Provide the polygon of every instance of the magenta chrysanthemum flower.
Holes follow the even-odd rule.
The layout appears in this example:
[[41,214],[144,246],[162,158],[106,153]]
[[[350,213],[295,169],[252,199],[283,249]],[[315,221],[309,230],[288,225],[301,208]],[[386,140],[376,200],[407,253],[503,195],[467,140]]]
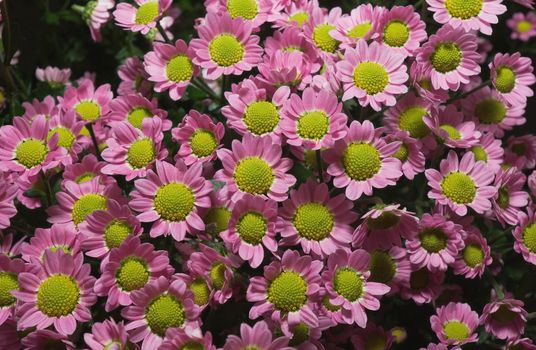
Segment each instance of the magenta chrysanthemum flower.
[[505,149],[504,157],[505,163],[516,167],[521,170],[526,169],[533,169],[536,165],[536,135],[527,134],[520,136],[510,136],[507,140],[507,146]]
[[24,237],[18,241],[13,244],[13,234],[9,233],[11,234],[0,234],[0,253],[9,257],[12,258],[21,254],[21,247],[25,240],[25,237]]
[[249,133],[255,136],[270,136],[275,143],[281,144],[281,109],[288,99],[291,90],[285,86],[280,87],[272,94],[256,80],[252,79],[245,79],[238,84],[233,84],[231,91],[225,93],[226,100],[230,103],[221,109],[222,114],[227,118],[227,125],[241,135]]
[[527,41],[532,37],[536,36],[536,14],[532,12],[525,14],[521,12],[517,12],[508,20],[506,22],[508,26],[512,31],[511,38],[515,40]]
[[256,65],[262,61],[261,57],[263,50],[258,44],[260,39],[257,35],[252,35],[253,24],[240,18],[232,19],[229,14],[222,14],[208,13],[203,24],[197,28],[199,39],[195,39],[191,40],[190,45],[194,52],[193,63],[201,67],[206,69],[206,76],[210,79],[216,79],[222,75],[239,75],[246,71],[250,71]]
[[144,64],[146,72],[149,74],[148,80],[155,83],[154,90],[157,92],[169,91],[170,98],[175,101],[180,99],[184,93],[192,78],[196,77],[199,73],[199,68],[191,63],[194,56],[193,52],[183,40],[177,40],[174,45],[162,43],[154,43],[153,50],[144,55]]
[[96,42],[100,42],[102,38],[100,30],[103,25],[107,23],[111,16],[110,11],[114,8],[115,4],[115,0],[98,0],[89,2],[84,6],[79,5],[75,5],[72,7],[75,11],[80,12],[81,16],[88,26],[90,30],[91,38]]
[[127,348],[131,345],[128,339],[128,335],[123,322],[122,321],[118,323],[112,318],[108,318],[102,322],[98,322],[94,323],[91,329],[91,333],[84,333],[84,340],[89,349],[92,350],[120,349]]
[[317,52],[313,44],[310,43],[304,36],[302,31],[295,27],[287,27],[281,32],[276,30],[271,37],[266,38],[264,46],[266,56],[271,57],[278,51],[288,52],[297,51],[304,53],[305,57],[303,58],[308,60],[312,63],[314,62],[319,66],[313,68],[313,72],[320,69],[321,62]]
[[429,6],[428,9],[434,13],[433,17],[435,21],[441,24],[446,24],[450,25],[454,28],[458,28],[462,27],[466,32],[475,31],[479,31],[487,35],[492,35],[492,24],[498,23],[498,16],[506,12],[507,10],[506,6],[502,4],[502,0],[426,0]]
[[366,349],[372,346],[373,347],[377,346],[384,347],[384,349],[390,349],[395,339],[391,334],[382,327],[372,323],[368,323],[365,329],[355,329],[356,334],[351,337],[351,341],[355,349]]
[[219,237],[221,233],[225,232],[228,228],[228,224],[231,216],[231,212],[233,204],[224,187],[211,193],[211,207],[205,214],[203,218],[205,225],[205,232],[212,237]]
[[38,116],[44,116],[46,120],[49,120],[50,118],[60,114],[60,108],[56,104],[55,98],[51,96],[47,96],[41,101],[34,98],[30,103],[29,101],[22,103],[22,107],[24,108],[25,112],[21,117],[25,119],[29,122],[32,122]]
[[431,84],[435,89],[458,90],[461,84],[466,84],[470,82],[470,77],[479,74],[481,70],[477,62],[478,58],[476,38],[474,34],[466,33],[463,28],[458,27],[454,29],[449,25],[445,25],[438,30],[435,34],[430,36],[429,40],[419,49],[416,55],[416,62],[422,66],[424,70],[430,72]]
[[425,171],[425,157],[422,151],[422,144],[417,140],[409,136],[409,133],[404,131],[399,131],[392,134],[388,134],[385,141],[392,142],[400,142],[400,146],[393,156],[401,161],[402,165],[402,171],[405,177],[410,180],[413,180],[416,175]]
[[370,274],[368,281],[381,283],[391,287],[388,296],[395,294],[403,287],[408,287],[412,270],[406,249],[396,246],[394,246],[387,250],[383,250],[379,249],[375,250],[370,250],[370,259],[368,267]]
[[38,228],[35,230],[35,234],[29,241],[22,244],[21,249],[22,259],[28,263],[38,264],[42,263],[46,251],[50,251],[54,252],[60,250],[67,254],[73,255],[74,256],[79,254],[80,250],[80,242],[77,233],[74,231],[67,225],[56,224],[49,228]]
[[314,88],[306,88],[303,92],[301,97],[297,94],[292,94],[289,101],[284,106],[282,113],[285,116],[281,122],[281,128],[287,139],[287,143],[293,146],[302,146],[308,149],[318,150],[322,148],[328,148],[333,146],[334,142],[346,136],[347,130],[347,117],[342,111],[342,103],[339,103],[336,95],[326,91],[315,92]]
[[441,288],[445,278],[445,273],[440,271],[434,272],[429,271],[426,267],[421,268],[414,268],[410,275],[408,286],[403,286],[400,292],[403,299],[411,299],[419,305],[429,303],[438,297],[441,292]]
[[172,276],[173,279],[177,278],[182,280],[187,286],[193,294],[194,298],[194,302],[199,308],[201,313],[209,304],[212,300],[214,294],[214,290],[211,285],[209,285],[208,281],[205,276],[197,273],[190,270],[188,274],[182,273],[177,273]]
[[513,350],[517,349],[522,350],[536,350],[536,346],[531,339],[527,338],[520,338],[518,339],[512,340],[508,340],[508,341],[504,349],[505,350]]
[[284,336],[273,339],[273,332],[268,327],[265,321],[259,321],[252,327],[244,323],[241,324],[240,329],[240,337],[233,335],[229,335],[222,350],[249,349],[278,350],[290,350],[295,348],[293,347],[288,347],[289,338]]
[[113,13],[117,25],[133,32],[140,32],[144,35],[148,34],[151,29],[155,28],[162,15],[172,4],[172,0],[135,0],[136,6],[128,3],[122,2],[117,5],[116,9]]
[[353,200],[360,198],[362,194],[370,196],[374,188],[383,188],[389,185],[394,185],[398,179],[402,176],[400,159],[392,157],[401,144],[397,142],[386,143],[380,136],[382,129],[375,129],[372,123],[366,120],[362,124],[356,120],[352,122],[345,138],[336,142],[334,147],[324,152],[324,159],[329,165],[327,170],[328,174],[334,177],[333,183],[336,188],[345,188],[345,192],[348,199]]
[[158,349],[161,350],[191,349],[214,350],[218,350],[213,344],[211,332],[207,332],[201,336],[188,334],[182,329],[175,328],[171,328],[166,332],[166,336],[163,342]]
[[492,209],[493,213],[497,219],[504,227],[506,224],[515,225],[518,223],[518,213],[529,204],[529,194],[522,190],[526,181],[526,176],[520,171],[514,167],[507,170],[498,170],[495,177],[494,185],[497,189],[497,193],[492,202]]
[[47,347],[57,347],[61,349],[70,350],[76,350],[75,345],[69,340],[68,336],[56,332],[51,330],[45,329],[37,330],[30,333],[23,338],[16,348],[20,348],[21,344],[25,349],[32,350],[41,350]]
[[264,276],[251,277],[246,296],[248,301],[254,303],[249,312],[249,318],[254,319],[264,315],[271,318],[274,322],[294,325],[302,322],[311,327],[318,327],[318,316],[315,311],[315,304],[319,295],[321,279],[320,274],[324,264],[320,261],[314,260],[309,256],[302,256],[296,251],[288,250],[283,253],[281,261],[275,260],[264,268]]
[[334,197],[330,197],[327,185],[323,183],[319,184],[310,179],[296,190],[291,190],[290,199],[285,201],[279,212],[280,217],[278,225],[278,229],[282,237],[280,243],[285,246],[294,246],[299,244],[306,254],[312,254],[322,258],[330,255],[340,248],[348,248],[351,240],[351,225],[357,218],[357,214],[352,212],[353,204],[342,194]]
[[83,255],[79,253],[75,256],[64,253],[61,249],[55,252],[45,251],[43,265],[33,264],[30,272],[24,272],[19,275],[20,290],[11,292],[17,299],[19,304],[17,312],[20,316],[18,325],[21,329],[35,327],[39,330],[45,329],[52,325],[59,334],[70,335],[76,330],[77,322],[88,322],[91,318],[90,307],[98,300],[93,291],[95,278],[90,275],[90,266],[83,263]]
[[202,167],[200,163],[193,164],[189,169],[180,161],[174,167],[171,163],[156,161],[156,174],[153,170],[148,171],[146,179],[140,179],[135,181],[136,190],[131,193],[132,199],[129,204],[134,210],[141,214],[136,215],[141,222],[153,222],[150,232],[150,237],[166,236],[171,234],[176,241],[182,241],[187,233],[191,233],[195,230],[203,231],[205,227],[199,212],[211,206],[209,194],[212,190],[212,184],[202,176]]
[[238,140],[233,140],[232,145],[232,151],[224,148],[217,151],[218,158],[222,161],[224,167],[215,174],[215,179],[225,182],[228,190],[232,195],[233,202],[246,193],[272,199],[279,202],[286,200],[288,197],[288,189],[295,184],[296,180],[294,176],[286,173],[292,166],[292,161],[288,158],[281,158],[282,152],[281,146],[273,143],[270,137],[257,138],[247,134],[243,138],[242,143]]
[[101,264],[101,276],[95,283],[94,289],[96,294],[100,296],[107,296],[105,310],[108,312],[120,306],[127,306],[132,304],[132,293],[144,287],[149,283],[156,280],[160,276],[170,277],[173,272],[173,268],[169,265],[169,259],[166,251],[155,251],[154,246],[150,243],[140,243],[139,237],[135,236],[130,236],[116,249],[111,250],[108,259]]
[[475,161],[475,155],[471,152],[465,153],[460,161],[455,151],[450,151],[445,159],[441,160],[440,165],[440,171],[430,168],[425,171],[426,178],[431,189],[428,193],[428,197],[435,200],[441,206],[447,206],[460,216],[466,215],[468,206],[478,213],[482,213],[487,210],[491,209],[491,199],[497,194],[497,189],[490,185],[495,175],[486,168],[486,164],[482,161]]
[[443,102],[447,101],[449,97],[448,90],[441,89],[437,89],[432,86],[431,79],[432,70],[426,69],[423,65],[419,64],[414,60],[410,67],[410,83],[416,91],[419,96],[421,96],[428,101],[433,103],[434,105]]
[[162,130],[166,131],[172,128],[172,121],[166,118],[168,114],[165,110],[158,108],[158,100],[156,99],[149,100],[141,95],[139,94],[129,94],[116,97],[115,99],[110,102],[110,112],[106,119],[111,122],[120,121],[124,121],[129,123],[136,128],[141,129],[143,120],[147,118],[160,118],[162,122]]
[[212,161],[216,159],[216,150],[222,147],[221,142],[225,132],[224,124],[220,122],[216,124],[212,120],[208,115],[202,114],[195,110],[190,110],[178,127],[173,128],[171,132],[174,140],[179,143],[180,147],[175,160],[182,159],[187,166],[197,162],[204,163]]
[[18,186],[4,181],[0,181],[0,229],[4,229],[10,226],[10,219],[17,214],[17,210],[15,206],[14,199],[19,191]]
[[278,245],[275,239],[277,218],[277,202],[270,199],[266,200],[260,197],[256,197],[249,194],[244,194],[233,206],[232,213],[228,225],[228,229],[220,236],[232,252],[239,255],[242,259],[248,261],[252,268],[256,268],[261,264],[264,258],[264,246],[273,254],[277,249]]
[[518,211],[518,218],[519,224],[515,228],[512,233],[515,239],[514,249],[517,253],[521,254],[526,261],[536,266],[536,216],[533,208],[529,206],[526,213],[522,211]]
[[0,326],[4,324],[8,318],[13,318],[17,300],[10,292],[19,290],[19,283],[18,276],[26,270],[24,262],[20,259],[11,259],[5,255],[0,255],[0,286],[1,290],[0,295]]
[[313,78],[312,74],[316,72],[320,68],[318,64],[309,60],[309,57],[303,52],[294,50],[288,51],[279,50],[259,64],[257,67],[261,75],[256,77],[262,82],[274,88],[278,88],[282,86],[286,86],[300,90],[303,90],[307,85],[311,83]]
[[273,22],[273,27],[278,29],[283,28],[288,28],[290,27],[298,29],[302,31],[304,27],[309,21],[312,14],[313,10],[319,7],[318,0],[307,1],[303,1],[281,0],[276,6],[275,3],[270,17],[270,21]]
[[329,31],[329,35],[339,42],[342,49],[355,48],[358,41],[362,40],[375,39],[379,34],[377,30],[385,8],[381,6],[374,6],[368,3],[366,4],[361,4],[355,8],[347,15],[344,14],[336,21],[334,30]]
[[496,54],[493,60],[489,65],[491,78],[493,85],[508,104],[513,105],[525,105],[527,98],[533,96],[534,92],[529,86],[533,85],[536,81],[536,77],[533,73],[533,67],[531,58],[521,56],[519,52],[511,54],[504,54],[500,53]]
[[49,140],[56,134],[59,136],[57,141],[58,147],[62,147],[66,149],[73,161],[77,159],[78,154],[91,142],[89,138],[81,134],[81,132],[84,127],[84,122],[77,119],[77,114],[73,111],[66,112],[63,112],[50,118],[48,122],[48,134],[47,139]]
[[380,22],[376,31],[380,34],[379,41],[398,52],[407,56],[414,56],[416,50],[420,47],[420,43],[427,39],[426,26],[421,19],[418,13],[416,13],[413,6],[394,6],[383,14],[380,18]]
[[270,18],[274,4],[272,1],[266,0],[249,0],[245,1],[229,0],[207,0],[203,3],[208,12],[221,13],[227,13],[232,19],[239,18],[243,19],[244,21],[252,24],[252,28],[256,30]]
[[121,81],[118,86],[117,93],[122,96],[139,93],[143,96],[148,96],[152,89],[152,85],[148,80],[148,75],[144,68],[144,65],[138,57],[129,57],[117,68],[117,73]]
[[536,197],[536,170],[535,170],[528,176],[527,180],[527,184],[531,195],[535,197]]
[[36,68],[35,75],[39,81],[46,82],[53,87],[62,87],[69,83],[71,75],[71,69],[69,68],[62,69],[55,67],[48,66],[45,68]]
[[368,269],[370,260],[370,255],[364,250],[358,249],[351,252],[342,249],[329,256],[327,264],[327,269],[322,273],[322,277],[330,305],[339,310],[331,315],[337,323],[356,324],[363,329],[367,323],[367,316],[364,310],[378,310],[380,306],[379,297],[388,293],[390,289],[386,284],[369,281],[370,273]]
[[401,205],[397,204],[388,205],[378,204],[361,217],[363,221],[355,230],[353,233],[352,245],[357,248],[363,247],[368,250],[373,249],[389,249],[393,246],[402,246],[401,237],[407,239],[413,239],[417,232],[417,219],[412,212],[408,212],[405,208],[399,209]]
[[492,301],[484,306],[480,319],[480,323],[484,325],[485,331],[500,339],[515,339],[521,336],[524,332],[525,326],[527,319],[528,312],[523,308],[524,304],[521,300],[514,299],[512,294],[506,292],[504,298],[499,300],[495,295],[494,291],[492,290]]
[[141,349],[146,350],[156,349],[160,346],[165,338],[166,332],[171,329],[176,328],[184,329],[187,333],[198,332],[200,324],[199,315],[199,310],[193,300],[193,295],[182,280],[176,279],[170,282],[166,277],[162,276],[157,279],[149,282],[146,286],[141,289],[135,291],[130,295],[134,304],[122,310],[121,314],[123,318],[129,321],[125,326],[132,342],[137,343],[142,342]]
[[475,161],[483,161],[486,165],[486,166],[490,171],[495,173],[500,167],[503,162],[504,149],[501,146],[501,140],[495,138],[492,133],[483,133],[478,143],[471,147],[469,151],[474,154]]
[[448,105],[444,107],[439,107],[438,111],[431,116],[427,116],[424,118],[424,122],[433,133],[447,146],[451,148],[469,148],[479,142],[481,134],[480,132],[475,130],[475,123],[471,121],[465,121],[462,113],[457,110],[456,106],[452,105]]
[[113,93],[109,84],[105,84],[100,86],[95,89],[94,83],[89,79],[85,79],[77,86],[79,87],[69,86],[65,91],[63,97],[58,97],[61,106],[64,111],[74,110],[84,122],[89,123],[95,122],[109,113],[109,104],[113,97]]
[[462,275],[466,278],[471,279],[482,276],[487,266],[488,266],[492,263],[491,250],[486,240],[477,228],[473,228],[464,239],[464,243],[465,247],[461,250],[460,250],[455,262],[451,265],[456,275]]
[[479,317],[477,313],[471,309],[469,305],[465,303],[457,303],[451,302],[445,306],[439,307],[436,311],[436,315],[434,315],[430,318],[431,328],[435,332],[441,343],[451,346],[457,346],[478,341],[478,335],[474,332],[479,323]]
[[78,163],[70,164],[66,165],[63,175],[62,188],[64,184],[70,181],[74,182],[79,184],[93,179],[93,178],[99,177],[99,182],[108,184],[116,181],[112,178],[102,174],[101,169],[107,163],[98,161],[97,157],[92,154],[86,154]]
[[342,11],[340,7],[335,7],[329,10],[329,12],[325,9],[318,7],[313,9],[307,22],[303,27],[303,34],[311,44],[313,44],[321,57],[328,59],[333,58],[340,44],[335,38],[330,35],[330,32],[336,29],[335,25],[342,15]]
[[355,97],[358,99],[360,105],[365,107],[370,104],[373,109],[377,111],[381,109],[383,104],[387,106],[392,106],[396,104],[395,95],[402,94],[407,92],[407,88],[404,84],[408,79],[407,68],[404,64],[404,55],[398,53],[394,50],[379,43],[373,42],[369,45],[363,40],[359,40],[355,49],[349,47],[345,52],[343,61],[337,62],[337,73],[343,86],[344,92],[341,100],[345,101]]
[[419,223],[418,233],[414,238],[407,241],[406,245],[411,263],[417,268],[425,267],[433,272],[440,271],[446,271],[449,265],[453,264],[458,253],[464,246],[464,242],[462,238],[465,233],[461,225],[456,224],[451,221],[446,220],[444,216],[437,214],[431,215],[426,213],[422,217]]

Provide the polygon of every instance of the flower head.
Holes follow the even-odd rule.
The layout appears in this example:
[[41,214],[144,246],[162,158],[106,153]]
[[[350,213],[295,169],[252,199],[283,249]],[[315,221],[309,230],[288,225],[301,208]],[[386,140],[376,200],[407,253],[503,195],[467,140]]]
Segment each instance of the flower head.
[[452,345],[456,346],[469,343],[476,342],[479,336],[474,332],[479,323],[479,317],[477,313],[471,309],[469,305],[464,303],[454,303],[452,302],[447,305],[440,307],[436,310],[437,315],[433,315],[430,319],[431,326],[434,331],[441,342],[447,345]]
[[144,35],[148,34],[151,29],[155,28],[162,15],[171,5],[172,1],[170,0],[135,0],[136,6],[125,2],[119,3],[113,13],[117,25],[133,32],[140,32]]
[[532,60],[527,57],[522,57],[519,52],[512,54],[504,54],[500,53],[496,54],[493,60],[489,65],[492,83],[495,88],[503,98],[507,102],[511,105],[525,105],[527,98],[533,96],[534,93],[530,86],[536,82],[536,78],[533,72]]
[[528,313],[523,307],[524,303],[520,300],[514,299],[511,293],[506,293],[505,298],[499,300],[496,296],[492,295],[492,300],[484,306],[482,314],[480,318],[480,323],[484,325],[485,331],[500,339],[515,339],[521,336],[524,331]]
[[536,266],[536,218],[534,208],[529,206],[526,213],[522,211],[517,212],[519,224],[515,228],[512,233],[515,239],[514,248],[516,252],[521,254],[526,261]]
[[527,13],[526,15],[521,12],[517,12],[506,22],[508,26],[512,31],[511,38],[515,40],[528,41],[532,37],[536,36],[536,15],[532,12]]

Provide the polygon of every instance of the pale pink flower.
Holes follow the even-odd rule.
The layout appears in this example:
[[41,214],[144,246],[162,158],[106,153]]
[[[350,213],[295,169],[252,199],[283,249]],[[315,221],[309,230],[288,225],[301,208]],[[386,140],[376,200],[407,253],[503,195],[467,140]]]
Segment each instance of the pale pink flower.
[[117,25],[133,32],[140,32],[144,35],[148,34],[151,29],[155,28],[162,15],[172,4],[172,0],[135,0],[136,6],[125,2],[120,2],[113,13]]
[[512,54],[507,54],[497,53],[492,61],[489,65],[491,81],[493,85],[508,104],[515,105],[525,105],[528,97],[534,96],[534,91],[529,87],[536,82],[536,78],[533,72],[532,60],[528,57],[522,57],[518,51]]

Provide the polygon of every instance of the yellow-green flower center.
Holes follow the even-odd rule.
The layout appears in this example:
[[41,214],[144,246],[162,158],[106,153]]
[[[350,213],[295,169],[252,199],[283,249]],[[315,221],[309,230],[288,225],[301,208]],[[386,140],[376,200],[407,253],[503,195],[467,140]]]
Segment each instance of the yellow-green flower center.
[[144,138],[139,140],[134,141],[130,146],[127,153],[127,161],[133,169],[137,169],[146,167],[150,163],[155,160],[156,153],[153,141],[147,138]]
[[399,148],[392,156],[400,160],[401,162],[405,162],[408,158],[409,154],[408,147],[403,143],[402,142]]
[[130,110],[127,116],[127,119],[130,124],[136,128],[141,129],[142,123],[145,118],[153,116],[153,113],[149,110],[145,108],[140,106],[141,107],[136,107]]
[[448,12],[452,17],[457,18],[464,20],[472,18],[478,16],[483,6],[483,0],[446,0],[445,5]]
[[370,22],[364,22],[358,24],[351,29],[347,34],[348,37],[354,39],[359,39],[365,37],[368,33],[372,27],[372,23]]
[[441,188],[444,195],[455,203],[458,204],[467,204],[473,202],[476,194],[476,186],[474,180],[468,175],[464,173],[460,172],[452,172],[446,175],[441,183]]
[[385,88],[389,82],[389,77],[388,73],[384,67],[380,64],[375,62],[367,62],[369,61],[360,63],[355,67],[353,77],[354,82],[355,86],[365,91],[369,95],[374,95],[378,93],[383,92]]
[[256,135],[262,135],[274,131],[280,120],[280,116],[276,106],[272,102],[266,101],[255,101],[246,108],[243,119],[244,124],[245,124],[250,132]]
[[198,279],[193,280],[190,285],[189,288],[192,292],[194,296],[194,300],[195,304],[200,305],[206,305],[209,301],[210,294],[210,290],[205,280],[201,278],[196,278]]
[[446,234],[442,230],[438,228],[424,228],[419,234],[419,238],[421,245],[427,252],[432,253],[436,253],[440,251],[446,247],[448,238]]
[[497,204],[498,204],[500,208],[504,209],[509,206],[510,200],[510,196],[508,188],[505,186],[501,186],[498,191]]
[[339,41],[336,40],[328,33],[336,28],[334,25],[328,24],[319,24],[314,28],[312,36],[313,40],[317,47],[326,52],[334,53],[338,47]]
[[76,281],[71,276],[56,274],[45,279],[40,285],[37,292],[37,301],[36,301],[38,309],[47,316],[52,317],[59,317],[71,314],[75,309],[80,299],[80,289]]
[[213,236],[217,236],[221,232],[227,229],[229,221],[231,216],[231,212],[228,208],[222,207],[214,207],[209,210],[204,219],[205,226],[206,231]]
[[262,242],[263,238],[267,232],[267,221],[261,213],[250,211],[241,216],[236,225],[236,231],[242,240],[252,245],[256,245]]
[[64,127],[56,127],[48,132],[47,140],[49,140],[56,134],[58,134],[58,145],[59,147],[63,147],[69,150],[74,142],[76,138],[76,137],[72,132],[72,131]]
[[371,217],[367,218],[367,227],[372,230],[385,230],[393,227],[397,225],[400,221],[400,217],[393,213],[389,211],[384,211],[379,217],[375,218]]
[[392,257],[388,253],[384,251],[377,250],[371,253],[371,259],[369,263],[369,269],[371,273],[369,280],[374,282],[378,282],[382,283],[387,284],[391,282],[396,273],[396,264]]
[[293,335],[289,342],[289,346],[297,347],[298,346],[302,344],[309,339],[309,328],[306,324],[302,323],[299,323],[292,331]]
[[29,169],[34,167],[42,163],[45,159],[48,153],[48,148],[44,142],[33,138],[29,138],[21,142],[16,148],[15,153],[15,157],[18,163]]
[[471,149],[475,157],[475,161],[482,161],[487,162],[488,158],[488,156],[486,150],[481,146],[473,146]]
[[486,124],[497,124],[501,123],[506,116],[507,109],[504,103],[496,99],[492,98],[487,98],[478,102],[475,107],[475,115],[481,123]]
[[154,299],[147,308],[145,316],[148,324],[152,332],[162,337],[166,334],[167,329],[179,327],[183,325],[185,321],[185,312],[182,303],[175,297],[168,294],[164,294]]
[[146,262],[141,258],[133,256],[129,256],[121,261],[120,266],[116,273],[116,280],[119,285],[122,289],[126,291],[130,291],[137,290],[145,286],[149,279],[150,273]]
[[190,146],[194,155],[200,158],[205,157],[212,155],[218,146],[218,143],[214,133],[209,130],[201,129],[197,129],[191,137],[190,142]]
[[234,65],[242,60],[245,52],[245,49],[243,45],[234,35],[225,33],[217,36],[209,43],[209,51],[211,58],[216,64],[220,66],[227,67]]
[[521,143],[517,143],[513,144],[510,148],[512,152],[519,156],[525,155],[526,152],[528,147],[526,143],[522,142]]
[[335,274],[333,281],[333,286],[336,292],[343,297],[349,301],[355,301],[362,297],[363,295],[364,280],[361,274],[352,268],[348,267],[344,267],[338,269]]
[[402,47],[408,41],[410,33],[407,24],[401,21],[397,20],[393,20],[386,25],[383,34],[383,40],[388,46],[395,47]]
[[523,240],[524,244],[531,253],[536,254],[536,223],[532,223],[525,228],[523,232]]
[[464,262],[470,267],[473,268],[482,263],[484,259],[484,252],[481,246],[476,244],[468,244],[464,249],[462,253]]
[[96,174],[95,174],[91,172],[86,172],[80,175],[75,178],[75,182],[79,184],[82,183],[89,181],[96,177]]
[[88,101],[82,101],[75,106],[75,110],[81,117],[84,121],[93,121],[99,118],[101,114],[101,106],[96,103],[90,100]]
[[135,18],[135,23],[139,25],[146,25],[150,23],[155,20],[159,13],[159,9],[158,0],[153,2],[148,2],[141,5],[137,10]]
[[[51,252],[55,252],[60,250],[67,254],[70,254],[71,252],[71,247],[64,245],[55,245],[48,248]],[[44,253],[43,254],[44,256]]]
[[166,74],[169,80],[177,83],[179,82],[188,81],[192,77],[193,71],[193,66],[191,61],[189,57],[185,55],[178,55],[173,58],[167,62],[166,67]]
[[225,282],[225,274],[226,268],[224,264],[220,262],[216,262],[211,268],[209,272],[209,274],[213,287],[218,290],[222,288],[224,286]]
[[301,205],[297,208],[293,218],[293,224],[297,231],[299,236],[309,240],[321,241],[329,236],[332,231],[334,224],[334,218],[332,213],[325,205],[315,202],[310,202]]
[[516,27],[517,31],[521,33],[525,33],[531,30],[532,28],[532,23],[526,20],[522,20],[518,22],[517,21]]
[[258,13],[258,6],[256,0],[227,0],[227,9],[230,15],[233,19],[238,17],[242,17],[243,19],[250,20],[254,19]]
[[292,271],[283,271],[271,282],[268,288],[268,301],[274,305],[275,309],[279,310],[285,313],[297,311],[307,302],[307,283],[304,278],[297,273]]
[[104,239],[108,248],[111,249],[119,247],[123,242],[132,232],[132,228],[127,221],[123,220],[114,220],[108,224],[104,231]]
[[441,129],[446,132],[449,138],[453,140],[459,140],[461,139],[461,135],[459,131],[453,126],[448,124],[444,124],[440,126],[440,130]]
[[423,119],[428,113],[426,109],[421,106],[413,106],[408,108],[401,112],[399,119],[399,128],[404,131],[408,132],[412,138],[420,139],[428,135],[430,131],[428,127],[424,122]]
[[410,280],[410,288],[414,290],[420,290],[428,286],[429,280],[429,273],[426,267],[419,270],[412,272],[411,271]]
[[386,339],[380,335],[376,333],[372,333],[374,334],[367,335],[365,342],[365,349],[363,350],[386,350],[387,348],[386,343]]
[[234,178],[237,185],[241,191],[253,194],[266,194],[272,186],[275,177],[272,169],[268,163],[259,157],[249,157],[241,160],[237,165],[234,172]]
[[13,273],[9,272],[2,271],[0,274],[0,307],[5,307],[9,306],[14,305],[17,299],[11,294],[11,291],[18,290],[19,286],[17,275]]
[[319,140],[323,138],[327,133],[329,129],[329,118],[327,114],[323,111],[312,111],[303,113],[298,120],[297,125],[297,132],[300,137],[305,139],[312,140]]
[[512,321],[518,317],[517,313],[509,309],[509,307],[505,305],[501,305],[498,310],[491,315],[491,318],[502,325],[511,325]]
[[456,43],[450,42],[442,42],[436,46],[434,51],[430,57],[431,63],[435,70],[441,73],[446,73],[454,70],[459,67],[462,59],[462,52],[460,48]]
[[330,301],[329,297],[326,295],[325,295],[322,300],[322,305],[328,310],[332,312],[337,312],[339,309],[340,311],[340,306],[336,305],[333,305]]
[[188,342],[180,347],[178,350],[205,350],[204,346],[201,344],[197,342]]
[[501,66],[496,70],[495,87],[502,93],[509,93],[514,89],[516,81],[516,75],[512,68],[505,66]]
[[106,198],[99,194],[94,193],[90,193],[82,196],[74,203],[71,216],[74,223],[77,225],[84,221],[87,216],[98,210],[106,210]]
[[289,17],[289,22],[295,22],[297,23],[299,28],[301,28],[303,25],[304,24],[308,22],[309,18],[309,14],[306,12],[297,12],[295,13]]
[[173,182],[162,186],[157,190],[154,200],[154,205],[157,212],[164,220],[178,222],[183,221],[191,213],[194,208],[195,201],[195,197],[191,189],[182,183]]
[[354,143],[349,145],[342,155],[342,163],[346,173],[351,179],[358,181],[364,181],[370,179],[379,172],[382,163],[381,161],[380,154],[374,146],[366,143]]
[[468,338],[470,334],[470,330],[466,324],[459,321],[453,320],[445,323],[443,327],[443,331],[446,338],[449,339],[458,341],[462,342]]

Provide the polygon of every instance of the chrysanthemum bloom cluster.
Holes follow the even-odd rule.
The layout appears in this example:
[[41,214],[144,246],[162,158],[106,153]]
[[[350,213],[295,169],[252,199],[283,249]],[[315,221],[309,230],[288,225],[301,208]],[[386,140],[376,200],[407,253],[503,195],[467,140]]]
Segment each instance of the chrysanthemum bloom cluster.
[[[481,349],[535,350],[533,273],[536,260],[536,135],[520,135],[536,78],[525,46],[509,53],[494,48],[494,28],[511,28],[511,37],[528,43],[536,33],[536,15],[502,0],[428,0],[388,7],[360,3],[345,14],[340,7],[322,8],[316,0],[207,0],[190,33],[180,33],[174,28],[179,12],[171,0],[94,1],[72,7],[89,27],[94,41],[107,41],[105,27],[113,16],[114,29],[148,42],[139,47],[117,67],[118,86],[98,82],[91,74],[71,82],[71,71],[50,67],[35,70],[37,79],[55,93],[23,103],[21,113],[7,117],[0,128],[0,349],[278,350],[283,349],[421,349],[457,350],[472,342]],[[529,8],[533,1],[517,0]],[[508,18],[506,6],[515,8]]]

